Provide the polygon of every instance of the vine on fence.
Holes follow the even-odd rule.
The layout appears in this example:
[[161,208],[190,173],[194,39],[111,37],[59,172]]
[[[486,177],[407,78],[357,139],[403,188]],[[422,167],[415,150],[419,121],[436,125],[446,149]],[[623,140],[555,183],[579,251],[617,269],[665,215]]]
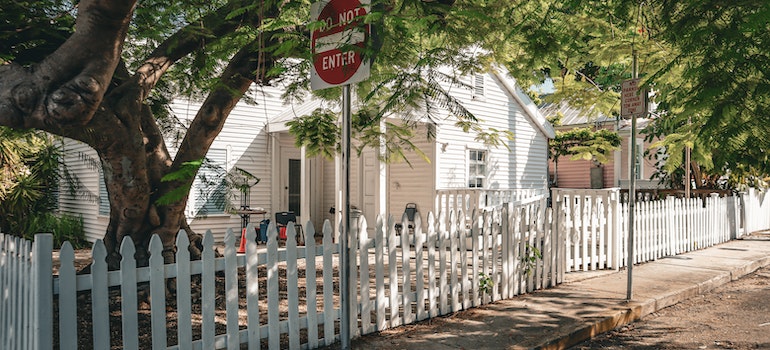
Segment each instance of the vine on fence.
[[519,258],[524,265],[524,269],[525,273],[529,276],[534,270],[537,266],[537,261],[542,259],[542,252],[537,248],[526,242],[526,249],[524,254]]
[[479,288],[482,293],[488,294],[492,292],[492,287],[493,289],[494,282],[490,276],[483,272],[479,272]]

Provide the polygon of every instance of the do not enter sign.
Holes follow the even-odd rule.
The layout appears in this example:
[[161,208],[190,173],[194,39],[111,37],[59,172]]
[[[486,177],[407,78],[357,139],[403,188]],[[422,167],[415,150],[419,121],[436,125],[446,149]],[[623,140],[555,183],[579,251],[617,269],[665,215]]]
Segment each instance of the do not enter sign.
[[369,62],[364,62],[361,53],[370,35],[370,25],[364,24],[363,18],[368,12],[370,0],[323,0],[312,4],[311,11],[311,20],[323,22],[322,27],[312,31],[311,40],[313,59],[311,74],[311,88],[315,90],[359,82],[369,78]]

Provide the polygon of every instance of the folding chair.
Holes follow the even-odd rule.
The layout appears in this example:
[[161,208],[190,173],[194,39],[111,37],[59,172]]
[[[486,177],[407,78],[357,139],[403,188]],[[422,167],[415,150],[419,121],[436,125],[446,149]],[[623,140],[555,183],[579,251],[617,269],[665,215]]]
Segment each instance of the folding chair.
[[304,239],[303,230],[301,225],[297,223],[296,214],[292,211],[288,211],[284,212],[278,212],[275,214],[276,224],[279,231],[279,239],[287,240],[286,227],[290,221],[295,223],[295,229],[297,234],[296,238],[298,245],[302,245],[304,243]]

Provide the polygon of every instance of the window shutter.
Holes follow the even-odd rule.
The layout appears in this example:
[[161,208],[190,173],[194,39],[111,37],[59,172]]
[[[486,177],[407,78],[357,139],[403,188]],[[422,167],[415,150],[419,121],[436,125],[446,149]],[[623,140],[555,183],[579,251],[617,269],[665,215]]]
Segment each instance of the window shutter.
[[473,96],[476,97],[481,97],[485,96],[485,76],[482,74],[477,74],[475,75],[474,76],[474,89]]
[[227,186],[225,180],[227,153],[227,149],[210,149],[206,157],[208,165],[202,166],[199,170],[193,185],[193,193],[190,194],[195,196],[194,215],[199,216],[213,214],[220,214],[225,212]]
[[99,187],[99,209],[98,211],[99,215],[110,215],[110,204],[108,195],[104,181],[104,174],[100,167],[99,172],[99,177],[98,181]]

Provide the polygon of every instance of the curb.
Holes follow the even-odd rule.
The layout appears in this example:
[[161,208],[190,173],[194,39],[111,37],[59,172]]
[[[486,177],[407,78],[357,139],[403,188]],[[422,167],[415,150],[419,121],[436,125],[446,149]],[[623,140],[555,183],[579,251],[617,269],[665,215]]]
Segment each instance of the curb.
[[[541,345],[530,348],[540,350],[561,350],[566,349],[598,335],[619,327],[635,322],[652,313],[681,302],[706,293],[716,288],[754,272],[763,267],[770,265],[770,257],[765,257],[758,260],[748,262],[731,270],[718,275],[708,280],[686,288],[642,301],[632,301],[629,305],[624,301],[616,306],[621,309],[598,315],[598,320],[588,322],[565,334],[558,334],[543,340]],[[515,346],[511,349],[524,349]]]

